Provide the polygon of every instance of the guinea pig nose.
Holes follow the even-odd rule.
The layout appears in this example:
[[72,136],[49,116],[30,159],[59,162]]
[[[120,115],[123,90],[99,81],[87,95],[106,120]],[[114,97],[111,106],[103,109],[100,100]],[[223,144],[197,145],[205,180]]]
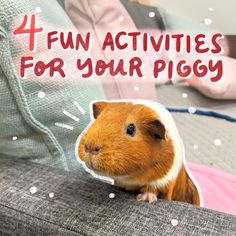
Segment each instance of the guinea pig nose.
[[85,152],[90,153],[94,155],[97,155],[100,151],[101,150],[100,147],[97,146],[93,147],[90,146],[86,144],[84,146]]
[[94,155],[97,155],[100,151],[100,147],[96,146],[98,147],[93,147],[95,148],[91,149],[91,153]]

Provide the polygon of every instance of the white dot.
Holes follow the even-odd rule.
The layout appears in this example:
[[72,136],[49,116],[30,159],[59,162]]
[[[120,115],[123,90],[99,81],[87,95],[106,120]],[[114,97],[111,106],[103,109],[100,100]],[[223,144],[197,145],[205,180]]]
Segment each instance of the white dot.
[[186,93],[182,93],[182,98],[187,98],[188,96],[188,94]]
[[212,20],[208,18],[206,18],[205,20],[204,18],[204,23],[207,25],[211,25],[212,24]]
[[49,198],[54,198],[55,194],[52,192],[53,193],[49,193]]
[[44,92],[40,91],[38,93],[38,98],[44,98],[46,96]]
[[176,219],[172,219],[171,222],[172,226],[174,226],[174,227],[178,225],[178,220]]
[[35,194],[38,190],[37,187],[34,186],[29,189],[29,190],[31,194]]
[[35,10],[36,13],[41,13],[42,11],[43,10],[39,7],[36,7]]
[[110,193],[109,196],[110,199],[114,199],[115,198],[115,194],[114,193]]
[[194,144],[196,145],[193,145],[193,149],[196,150],[199,148],[198,145]]
[[223,143],[222,142],[220,139],[216,139],[215,138],[214,143],[216,146],[219,146]]
[[189,106],[188,111],[190,114],[193,114],[198,110],[194,107],[190,107]]
[[155,17],[155,12],[149,12],[149,17],[151,18]]
[[134,91],[139,91],[141,89],[137,86],[135,86],[134,89]]
[[213,8],[211,7],[208,8],[209,11],[213,11]]
[[11,138],[13,139],[11,140],[15,141],[19,138],[16,136],[15,136]]
[[124,17],[122,16],[121,16],[117,19],[122,22],[123,20],[124,22]]

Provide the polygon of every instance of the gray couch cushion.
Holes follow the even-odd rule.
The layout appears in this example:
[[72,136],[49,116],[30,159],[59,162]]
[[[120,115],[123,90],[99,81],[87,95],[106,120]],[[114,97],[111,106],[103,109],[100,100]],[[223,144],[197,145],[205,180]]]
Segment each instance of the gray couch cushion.
[[[77,175],[43,166],[17,160],[10,160],[2,157],[0,160],[0,235],[19,235],[23,236],[34,235],[125,235],[192,235],[236,235],[236,217],[215,212],[202,208],[197,208],[191,205],[180,203],[160,200],[154,204],[139,203],[135,199],[135,194],[129,193],[115,189],[113,186],[100,182],[81,172]],[[29,190],[33,186],[38,187],[38,192],[32,195]],[[172,218],[178,220],[178,225],[174,227],[171,223]],[[113,199],[108,198],[109,193],[115,193],[116,197]],[[51,191],[56,195],[50,199],[48,195]]]

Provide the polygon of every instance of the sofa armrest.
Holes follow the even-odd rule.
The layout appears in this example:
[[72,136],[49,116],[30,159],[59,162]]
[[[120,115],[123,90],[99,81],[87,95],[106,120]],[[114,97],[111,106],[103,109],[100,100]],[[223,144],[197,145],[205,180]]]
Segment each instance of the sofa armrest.
[[[236,217],[224,214],[182,203],[159,200],[154,204],[149,204],[137,202],[134,194],[118,190],[115,187],[102,182],[98,181],[83,173],[76,175],[70,173],[44,166],[2,157],[0,160],[0,235],[70,235],[162,235],[209,235],[235,235],[236,229]],[[29,190],[32,186],[36,186],[39,191],[32,195]],[[178,220],[178,225],[174,226],[171,223],[172,218]],[[116,193],[115,199],[109,199],[109,193]],[[52,199],[48,196],[52,191],[55,195]]]

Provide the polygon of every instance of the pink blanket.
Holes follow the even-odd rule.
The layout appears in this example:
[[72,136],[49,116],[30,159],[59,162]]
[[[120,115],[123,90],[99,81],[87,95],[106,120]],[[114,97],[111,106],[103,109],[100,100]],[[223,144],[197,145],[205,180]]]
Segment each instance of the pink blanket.
[[191,163],[187,163],[190,171],[193,176],[198,183],[201,189],[203,202],[203,207],[230,214],[236,215],[236,176],[224,172],[213,168],[201,165]]
[[71,19],[80,33],[92,32],[93,38],[93,46],[92,55],[95,62],[101,59],[106,61],[115,60],[117,63],[120,59],[124,59],[128,66],[129,60],[134,57],[140,57],[147,69],[144,71],[145,79],[139,79],[138,76],[134,79],[119,77],[115,78],[109,74],[104,78],[101,79],[106,95],[108,99],[116,99],[120,98],[127,99],[133,98],[156,100],[157,98],[154,83],[154,81],[150,79],[152,74],[152,70],[150,56],[145,52],[140,51],[135,52],[131,49],[124,51],[102,51],[102,45],[106,35],[109,31],[112,35],[116,35],[119,32],[123,31],[128,32],[134,32],[138,31],[132,19],[124,7],[119,0],[105,0],[101,1],[95,0],[65,0],[65,4],[66,10]]

